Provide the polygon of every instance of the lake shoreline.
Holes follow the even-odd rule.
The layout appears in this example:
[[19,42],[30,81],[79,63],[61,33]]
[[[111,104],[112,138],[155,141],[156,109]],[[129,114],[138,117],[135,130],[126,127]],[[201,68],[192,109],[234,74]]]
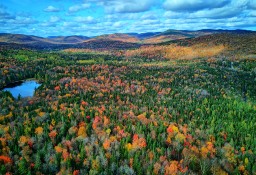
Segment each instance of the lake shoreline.
[[9,83],[6,85],[2,87],[0,87],[0,91],[4,90],[6,88],[10,88],[20,85],[25,82],[29,81],[33,81],[31,80],[38,82],[36,83],[40,83],[41,82],[34,78],[27,78],[29,79],[25,79],[16,81]]
[[30,97],[34,96],[34,93],[37,88],[41,85],[37,80],[33,79],[25,79],[27,80],[17,81],[12,83],[5,87],[5,88],[1,90],[2,92],[7,91],[9,91],[15,99],[19,99],[21,96],[21,98]]

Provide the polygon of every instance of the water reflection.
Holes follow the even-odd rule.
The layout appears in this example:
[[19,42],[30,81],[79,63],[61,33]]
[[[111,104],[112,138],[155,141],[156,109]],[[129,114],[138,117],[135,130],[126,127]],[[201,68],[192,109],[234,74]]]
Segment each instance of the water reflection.
[[22,98],[27,97],[32,97],[34,94],[35,89],[39,87],[41,84],[40,85],[37,81],[33,80],[28,80],[23,82],[12,84],[3,89],[3,91],[9,91],[12,95],[13,97],[17,99],[19,96],[19,94]]

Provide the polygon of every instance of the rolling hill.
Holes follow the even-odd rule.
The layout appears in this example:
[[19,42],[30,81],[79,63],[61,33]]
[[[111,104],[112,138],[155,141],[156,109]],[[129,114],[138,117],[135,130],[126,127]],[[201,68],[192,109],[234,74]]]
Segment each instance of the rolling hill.
[[1,33],[0,36],[0,42],[10,43],[25,44],[72,44],[81,43],[89,39],[89,37],[83,36],[54,36],[46,38],[31,35],[15,34]]
[[90,39],[90,37],[84,36],[79,36],[73,35],[75,36],[56,36],[48,37],[48,40],[50,40],[50,42],[63,43],[70,44],[81,43],[85,41]]
[[207,29],[204,29],[195,31],[181,30],[168,30],[149,37],[143,39],[142,42],[145,43],[150,44],[154,44],[177,40],[191,38],[197,38],[197,37],[210,35],[223,33],[228,34],[243,34],[250,33],[254,33],[256,32],[245,30],[224,30],[218,29],[220,30]]
[[14,43],[31,44],[35,44],[39,42],[47,42],[47,39],[40,37],[30,35],[16,34],[1,33],[0,36],[0,42],[9,43]]
[[145,40],[144,39],[152,37],[161,33],[162,32],[148,32],[144,33],[128,33],[126,34],[137,38],[141,40]]
[[99,40],[104,41],[106,40],[107,42],[108,40],[113,41],[118,41],[125,42],[136,43],[140,41],[138,38],[131,35],[119,33],[115,33],[117,34],[113,34],[103,35],[97,36],[87,41],[84,42]]
[[[216,42],[221,43],[228,45],[232,45],[231,48],[235,47],[239,50],[240,47],[246,49],[239,43],[240,41],[244,42],[243,38],[246,37],[245,41],[250,40],[255,38],[255,34],[256,32],[244,30],[220,30],[204,29],[196,31],[178,30],[169,30],[162,32],[134,33],[127,33],[125,34],[121,33],[102,35],[89,38],[85,36],[51,36],[46,38],[30,35],[16,34],[0,33],[0,45],[12,47],[13,44],[17,44],[15,46],[19,47],[19,45],[25,48],[40,49],[56,49],[77,48],[100,49],[111,49],[109,50],[138,48],[142,45],[147,45],[156,44],[165,45],[173,43],[177,43],[180,45],[186,45],[205,42],[210,43]],[[232,42],[237,42],[233,45]]]

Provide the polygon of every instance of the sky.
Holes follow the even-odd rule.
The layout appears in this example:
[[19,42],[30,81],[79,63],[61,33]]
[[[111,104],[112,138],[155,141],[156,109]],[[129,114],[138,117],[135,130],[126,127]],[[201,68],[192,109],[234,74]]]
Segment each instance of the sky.
[[0,2],[0,33],[10,33],[34,35],[46,37],[49,36],[65,36],[72,35],[95,36],[103,34],[120,33],[131,33],[160,32],[168,29],[185,30],[214,29],[239,29],[256,30],[256,0],[4,0]]

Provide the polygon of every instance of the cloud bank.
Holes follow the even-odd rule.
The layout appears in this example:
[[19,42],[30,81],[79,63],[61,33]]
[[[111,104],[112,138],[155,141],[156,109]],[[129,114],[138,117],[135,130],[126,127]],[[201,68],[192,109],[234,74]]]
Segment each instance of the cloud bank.
[[2,1],[0,4],[0,33],[20,33],[37,35],[42,36],[65,35],[83,35],[92,36],[110,33],[124,33],[137,32],[139,33],[155,31],[163,31],[169,29],[195,30],[208,28],[215,29],[243,29],[256,30],[256,0],[217,0],[213,1],[197,0],[161,0],[157,1],[153,0],[107,0],[76,0],[72,1],[66,0],[61,1],[55,0],[56,1],[47,0],[36,2],[39,4],[31,3],[27,3],[32,1],[24,0],[22,4],[19,0],[14,0],[10,1]]

